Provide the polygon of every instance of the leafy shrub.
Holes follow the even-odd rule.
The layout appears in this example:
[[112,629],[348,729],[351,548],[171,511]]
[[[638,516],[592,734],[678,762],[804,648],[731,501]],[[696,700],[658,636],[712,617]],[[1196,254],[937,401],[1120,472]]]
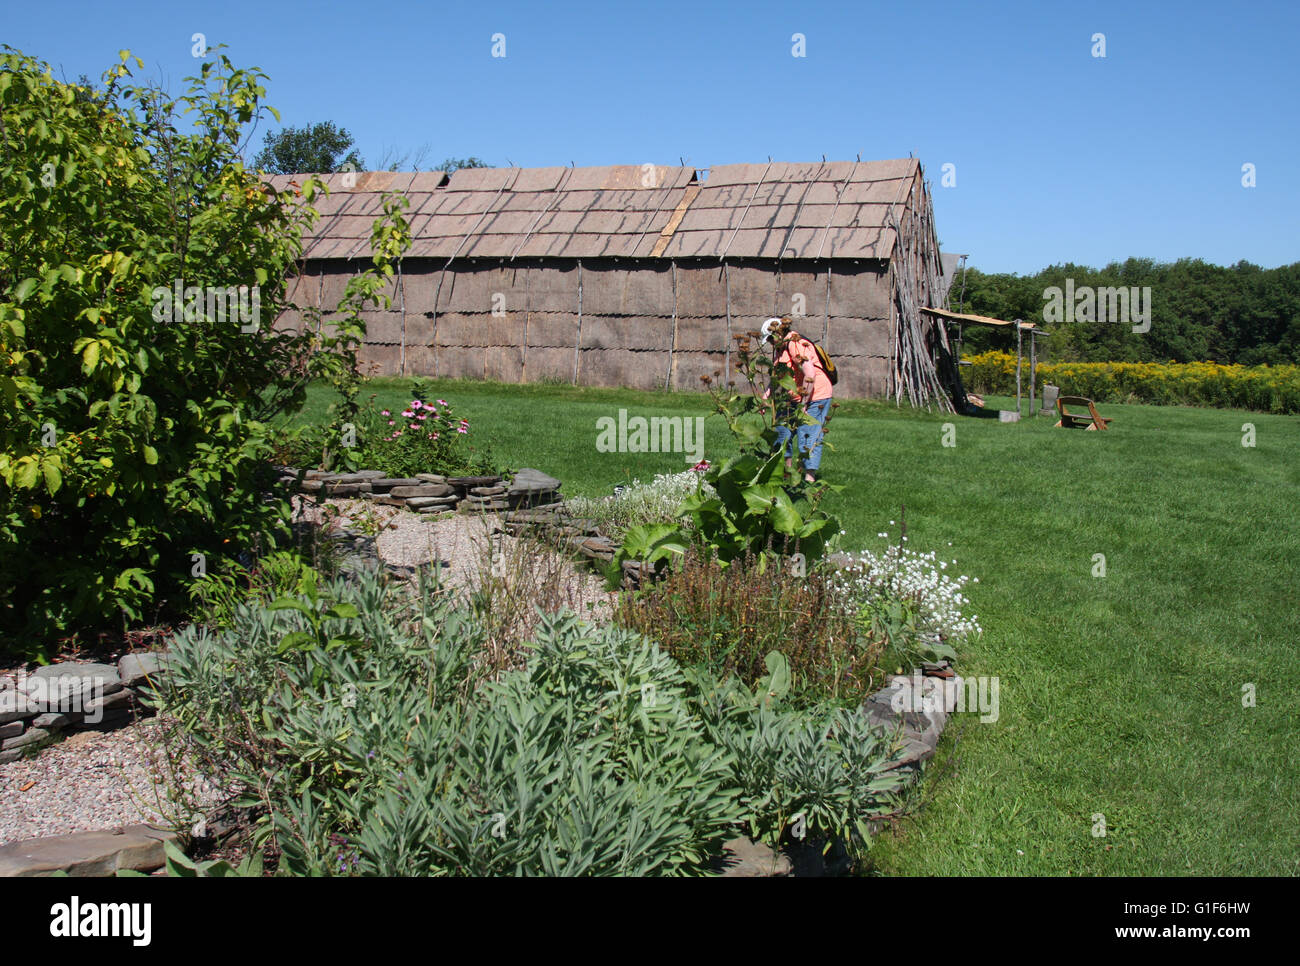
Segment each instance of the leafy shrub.
[[232,627],[236,609],[243,603],[268,603],[283,596],[302,592],[315,577],[312,568],[295,551],[276,551],[266,555],[247,568],[232,563],[227,572],[210,574],[191,582],[190,593],[193,604],[192,619],[197,623],[220,627]]
[[748,833],[776,848],[782,841],[820,847],[824,853],[837,844],[854,860],[869,847],[869,822],[896,807],[906,779],[891,768],[903,755],[891,736],[872,730],[861,713],[822,701],[802,710],[783,709],[773,697],[770,678],[762,681],[754,694],[731,678],[719,685],[703,677],[697,704],[710,738],[733,755],[733,774],[749,824]]
[[[307,205],[320,185],[309,178],[300,188],[276,194],[244,167],[239,153],[245,127],[262,116],[263,74],[235,68],[224,56],[205,61],[185,96],[176,100],[149,86],[132,86],[126,51],[98,91],[56,81],[48,67],[15,51],[0,53],[0,499],[0,631],[27,655],[40,657],[58,636],[152,616],[179,593],[198,553],[215,559],[261,544],[287,521],[287,506],[261,500],[258,475],[270,448],[266,420],[300,405],[308,380],[325,377],[345,389],[363,330],[358,310],[384,284],[376,273],[363,273],[351,282],[339,312],[322,334],[276,330],[270,323],[288,305],[285,280],[301,251],[301,230],[315,215]],[[382,230],[375,238],[380,262],[392,248]]]
[[[1096,363],[1068,362],[1037,364],[1039,379],[1060,386],[1062,394],[1086,396],[1100,402],[1219,407],[1279,413],[1300,413],[1300,366],[1269,366],[1222,365],[1211,362],[1173,363]],[[988,352],[973,356],[965,377],[973,391],[991,393],[1014,393],[1015,355],[1003,352]],[[1022,369],[1022,377],[1028,379],[1028,368]]]
[[401,875],[590,875],[692,874],[707,871],[722,842],[745,827],[777,844],[794,818],[820,841],[840,841],[859,849],[861,823],[891,806],[903,779],[883,772],[898,757],[890,737],[869,731],[861,717],[822,703],[800,712],[780,705],[789,687],[789,667],[775,654],[756,690],[697,671],[686,672],[659,646],[621,628],[598,628],[565,614],[542,618],[522,668],[500,671],[489,662],[481,623],[427,583],[412,597],[401,596],[374,576],[363,576],[353,583],[305,581],[299,591],[268,604],[238,603],[229,628],[188,627],[176,636],[161,706],[177,721],[186,749],[215,780],[243,790],[240,802],[265,809],[262,836],[280,850],[279,870],[292,874]]
[[483,683],[482,629],[428,587],[409,610],[376,580],[364,578],[355,585],[326,583],[316,593],[263,606],[239,605],[231,631],[190,628],[177,635],[166,707],[178,718],[211,769],[245,787],[250,800],[266,805],[284,869],[301,874],[668,874],[701,870],[724,833],[740,819],[726,755],[702,738],[702,726],[683,702],[684,678],[669,657],[653,645],[617,629],[596,630],[570,616],[544,619],[525,668]]
[[768,653],[778,651],[788,661],[795,694],[806,700],[825,698],[837,701],[861,700],[869,692],[882,645],[861,632],[857,619],[857,603],[840,591],[840,580],[823,567],[805,573],[789,560],[772,560],[764,556],[740,558],[724,569],[716,557],[691,549],[658,580],[638,592],[622,594],[613,614],[616,622],[662,644],[683,666],[703,668],[720,679],[734,674],[751,688],[766,675]]

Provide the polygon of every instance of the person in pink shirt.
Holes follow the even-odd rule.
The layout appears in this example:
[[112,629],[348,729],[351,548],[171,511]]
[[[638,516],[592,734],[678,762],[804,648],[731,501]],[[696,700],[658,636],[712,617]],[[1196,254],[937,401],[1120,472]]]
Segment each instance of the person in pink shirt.
[[793,447],[797,444],[804,457],[805,481],[815,482],[820,466],[825,425],[832,404],[833,386],[822,366],[814,345],[790,327],[790,319],[770,318],[763,323],[761,332],[765,342],[774,345],[774,362],[788,366],[793,373],[800,405],[816,422],[799,426],[794,434],[786,426],[778,425],[777,447],[785,447],[788,466],[793,461]]

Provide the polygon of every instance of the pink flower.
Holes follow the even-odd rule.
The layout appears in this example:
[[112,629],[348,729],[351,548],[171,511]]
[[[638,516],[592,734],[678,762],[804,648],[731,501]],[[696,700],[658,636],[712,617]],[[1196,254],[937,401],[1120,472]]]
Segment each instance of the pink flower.
[[448,405],[445,400],[441,399],[439,399],[438,401],[437,399],[437,404],[444,407]]
[[702,460],[692,467],[693,471],[700,472],[706,471],[710,468],[710,464],[708,460]]
[[457,432],[463,434],[467,433],[467,429],[462,426],[457,428]]
[[381,411],[381,415],[384,416],[389,416],[391,415],[390,411],[385,409]]
[[435,439],[435,440],[439,438],[439,434],[437,433],[433,433],[431,437],[431,438]]
[[419,423],[413,422],[409,425],[412,430],[419,430]]
[[395,421],[391,419],[387,422],[390,426],[395,425]]
[[403,411],[401,415],[405,418],[408,419],[414,418],[414,412],[408,409],[408,410]]
[[410,406],[410,409],[415,410],[419,410],[423,405],[420,400],[413,400]]
[[421,421],[426,419],[429,413],[425,412],[421,412],[418,417]]

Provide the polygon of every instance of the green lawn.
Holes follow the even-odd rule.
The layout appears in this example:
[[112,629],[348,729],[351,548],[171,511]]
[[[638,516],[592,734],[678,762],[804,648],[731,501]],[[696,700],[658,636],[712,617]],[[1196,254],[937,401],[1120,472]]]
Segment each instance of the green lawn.
[[[847,549],[878,546],[905,503],[910,547],[938,551],[981,582],[967,589],[986,633],[963,654],[962,673],[1000,678],[1000,719],[983,725],[974,714],[958,715],[941,743],[927,789],[927,804],[876,845],[876,869],[891,874],[1275,875],[1300,873],[1300,705],[1289,667],[1300,635],[1296,561],[1300,558],[1300,419],[1235,411],[1103,405],[1115,422],[1108,433],[1057,430],[1046,417],[1011,424],[894,409],[891,404],[851,401],[836,412],[822,469],[828,480],[845,486],[829,503],[845,522]],[[563,479],[566,494],[601,494],[627,478],[686,468],[682,455],[598,453],[596,420],[626,407],[631,415],[702,415],[709,411],[707,396],[555,387],[443,382],[437,388],[492,441],[494,452],[510,467],[532,465]],[[712,460],[729,453],[724,425],[713,416],[706,421],[706,455]],[[405,402],[400,383],[380,380],[371,386],[385,405]],[[321,418],[327,396],[313,391],[306,418]],[[1257,446],[1241,446],[1244,422],[1256,426]],[[1254,684],[1257,707],[1243,708],[1242,688]],[[1094,813],[1105,815],[1106,837],[1093,836]],[[955,425],[955,447],[943,447],[944,423]],[[1094,554],[1105,554],[1106,576],[1094,577]]]

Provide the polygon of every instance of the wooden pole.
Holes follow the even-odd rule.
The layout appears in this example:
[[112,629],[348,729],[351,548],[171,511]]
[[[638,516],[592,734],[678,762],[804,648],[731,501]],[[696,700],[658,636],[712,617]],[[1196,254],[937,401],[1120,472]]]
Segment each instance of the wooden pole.
[[677,364],[676,354],[678,341],[678,289],[676,265],[675,260],[671,260],[670,265],[673,293],[672,338],[669,351],[669,362],[665,384],[665,390],[670,390],[674,387]]
[[725,352],[724,372],[722,378],[722,388],[724,392],[730,379],[730,357],[731,335],[731,310],[730,299],[729,266],[724,259],[723,263],[726,295],[726,320],[727,326]]
[[401,259],[397,263],[397,280],[401,310],[400,368],[402,377],[406,375],[406,312],[404,292],[404,286]]
[[1017,415],[1021,415],[1021,378],[1022,356],[1022,339],[1021,320],[1017,319],[1015,322],[1016,326],[1017,340],[1016,384],[1016,397]]
[[577,386],[579,373],[581,341],[582,311],[582,271],[581,260],[577,259],[577,327],[575,339],[575,351],[573,371],[573,384]]
[[1030,403],[1030,415],[1037,415],[1037,410],[1035,405],[1036,367],[1036,330],[1030,330],[1031,352],[1031,375],[1029,391]]

